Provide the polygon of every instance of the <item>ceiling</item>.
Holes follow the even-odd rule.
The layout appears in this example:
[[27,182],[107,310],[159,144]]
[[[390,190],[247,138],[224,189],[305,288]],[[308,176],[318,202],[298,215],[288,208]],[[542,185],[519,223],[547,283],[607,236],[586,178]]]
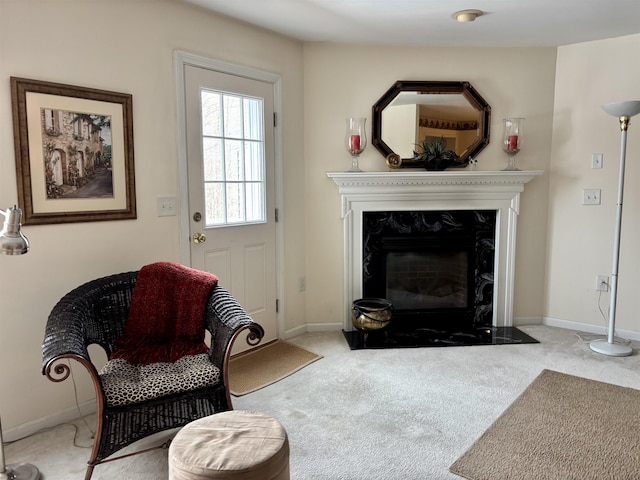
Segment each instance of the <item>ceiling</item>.
[[[182,0],[230,17],[307,42],[325,42],[381,45],[476,46],[559,46],[640,33],[640,0]],[[476,9],[485,13],[473,22],[460,23],[452,18],[454,11]]]

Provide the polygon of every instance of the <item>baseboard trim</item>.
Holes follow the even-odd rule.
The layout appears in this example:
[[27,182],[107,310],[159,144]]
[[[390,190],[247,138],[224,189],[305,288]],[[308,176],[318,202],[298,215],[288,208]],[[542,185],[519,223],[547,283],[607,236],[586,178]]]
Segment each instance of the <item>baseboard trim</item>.
[[[285,331],[285,336],[284,340],[292,338],[305,333],[316,332],[324,332],[341,331],[343,328],[343,324],[338,322],[333,323],[313,323],[301,325]],[[544,323],[542,317],[519,317],[513,319],[513,326],[540,325]]]
[[[551,317],[513,317],[513,326],[544,325],[566,329],[579,331],[606,336],[606,327],[578,322],[558,319]],[[309,323],[290,329],[285,332],[285,339],[289,339],[304,333],[311,332],[322,332],[341,331],[343,327],[341,323]],[[640,332],[620,329],[616,329],[616,336],[636,341],[640,341]]]
[[337,323],[311,323],[302,325],[285,331],[285,340],[295,337],[304,333],[319,332],[326,332],[341,331],[343,327],[342,323],[335,322]]
[[[607,329],[604,325],[602,326],[566,320],[558,319],[550,317],[543,317],[542,325],[544,325],[579,331],[600,335],[607,336]],[[616,336],[627,339],[636,341],[640,341],[640,332],[620,329],[616,329]]]
[[342,323],[311,323],[307,325],[307,332],[323,332],[340,331],[344,328]]
[[518,326],[537,325],[542,325],[543,323],[543,318],[541,317],[520,317],[516,318],[513,318],[513,326],[518,327]]
[[284,334],[284,340],[290,339],[294,337],[298,336],[307,332],[307,326],[308,325],[304,324],[285,331]]
[[74,406],[64,410],[17,426],[3,431],[3,437],[6,442],[12,442],[32,435],[46,429],[77,420],[79,418],[96,412],[96,404],[95,400],[90,400],[79,405],[78,407]]

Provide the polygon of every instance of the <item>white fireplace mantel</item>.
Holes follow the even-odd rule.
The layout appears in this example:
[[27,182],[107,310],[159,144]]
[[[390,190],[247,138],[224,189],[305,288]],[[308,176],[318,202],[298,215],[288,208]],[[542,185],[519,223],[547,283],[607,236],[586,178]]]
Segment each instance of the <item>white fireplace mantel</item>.
[[420,171],[358,172],[326,173],[338,185],[342,203],[342,217],[344,221],[344,272],[345,304],[344,327],[346,331],[353,330],[351,319],[351,306],[354,299],[362,298],[362,224],[363,212],[374,211],[429,211],[452,210],[496,210],[493,326],[513,326],[513,295],[517,216],[519,212],[519,199],[525,184],[544,172],[540,171],[490,171],[450,170],[436,172]]

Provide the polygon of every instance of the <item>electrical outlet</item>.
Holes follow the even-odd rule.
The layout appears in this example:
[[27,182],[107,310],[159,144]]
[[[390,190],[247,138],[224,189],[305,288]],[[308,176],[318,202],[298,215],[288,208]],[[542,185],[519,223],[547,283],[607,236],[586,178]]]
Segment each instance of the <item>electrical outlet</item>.
[[304,292],[306,289],[306,278],[304,277],[299,277],[299,292]]
[[601,205],[601,189],[583,189],[583,198],[582,205]]
[[607,292],[609,288],[609,277],[605,275],[597,275],[596,280],[596,291],[598,291]]
[[603,154],[601,153],[595,153],[593,154],[592,155],[592,161],[591,168],[594,169],[602,169],[603,167]]

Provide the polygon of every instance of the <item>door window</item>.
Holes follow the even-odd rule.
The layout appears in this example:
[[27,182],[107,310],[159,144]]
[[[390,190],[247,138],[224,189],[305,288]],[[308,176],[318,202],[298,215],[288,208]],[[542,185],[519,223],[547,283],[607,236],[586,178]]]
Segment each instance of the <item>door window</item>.
[[234,226],[266,222],[265,157],[263,110],[263,99],[206,89],[201,89],[202,140],[202,149],[205,204],[205,227],[215,227]]

